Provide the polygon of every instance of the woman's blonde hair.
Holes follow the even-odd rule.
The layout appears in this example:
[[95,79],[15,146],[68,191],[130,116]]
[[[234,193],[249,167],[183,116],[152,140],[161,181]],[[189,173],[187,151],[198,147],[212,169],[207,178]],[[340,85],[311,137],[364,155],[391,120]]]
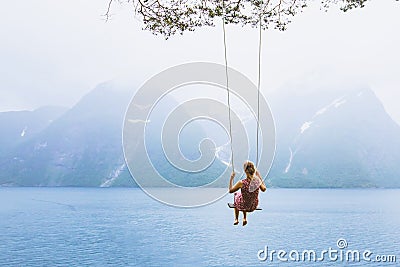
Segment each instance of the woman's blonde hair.
[[249,161],[245,161],[244,165],[244,169],[245,173],[250,175],[254,175],[255,171],[255,167],[253,162]]

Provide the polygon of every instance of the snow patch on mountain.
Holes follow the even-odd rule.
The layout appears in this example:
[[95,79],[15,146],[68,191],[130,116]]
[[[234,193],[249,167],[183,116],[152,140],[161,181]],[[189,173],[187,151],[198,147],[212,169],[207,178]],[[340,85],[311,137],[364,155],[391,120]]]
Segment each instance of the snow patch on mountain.
[[324,113],[332,107],[336,107],[336,108],[345,103],[347,101],[344,98],[344,96],[341,97],[336,99],[332,102],[326,106],[317,111],[312,118],[314,119],[316,117],[323,114]]
[[[314,122],[313,120],[319,116],[323,114],[333,107],[336,108],[346,103],[347,101],[344,97],[344,96],[341,97],[334,100],[334,101],[320,109],[315,113],[310,121],[307,121],[302,124],[300,128],[300,134],[303,134],[306,130],[310,128],[310,127]],[[298,138],[297,136],[296,139]]]
[[300,129],[301,133],[301,134],[309,128],[310,128],[310,127],[313,122],[314,121],[308,121],[304,123],[303,124]]
[[229,167],[230,166],[231,156],[230,146],[230,142],[229,142],[225,144],[216,148],[215,153],[215,157],[220,160],[223,164]]
[[314,116],[315,117],[321,115],[327,111],[328,107],[329,106],[325,107],[324,107],[316,112]]
[[22,137],[24,137],[28,128],[29,127],[25,126],[20,135]]
[[101,184],[100,187],[110,187],[117,178],[118,178],[125,167],[126,166],[124,162],[123,164],[118,167],[117,169],[112,172],[108,179]]
[[341,105],[347,102],[346,101],[345,99],[340,101],[335,103],[334,106],[336,108],[337,108]]
[[284,173],[288,173],[290,169],[294,155],[295,155],[296,151],[294,153],[290,147],[289,148],[290,154],[289,161],[285,169]]

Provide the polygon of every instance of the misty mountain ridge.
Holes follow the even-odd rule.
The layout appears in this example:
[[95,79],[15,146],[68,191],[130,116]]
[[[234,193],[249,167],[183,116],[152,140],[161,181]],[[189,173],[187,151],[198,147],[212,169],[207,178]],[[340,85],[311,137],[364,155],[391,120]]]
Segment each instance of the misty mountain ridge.
[[5,153],[7,149],[9,149],[34,137],[42,131],[67,111],[67,108],[50,106],[45,106],[32,111],[17,111],[1,112],[0,115],[1,135],[0,142],[0,153]]
[[315,91],[307,94],[283,97],[279,94],[269,100],[275,117],[277,132],[277,148],[275,160],[269,176],[271,184],[286,187],[296,187],[300,186],[317,187],[400,187],[400,171],[396,163],[400,158],[400,127],[392,120],[372,90],[364,88],[350,91]]
[[[278,187],[400,187],[400,171],[396,163],[400,161],[400,127],[388,115],[372,90],[364,88],[350,91],[322,91],[314,90],[301,94],[299,90],[280,90],[267,98],[274,115],[276,127],[277,146],[275,159],[267,180],[269,186]],[[0,123],[2,128],[7,130],[0,133],[0,184],[10,186],[136,186],[125,164],[122,149],[122,126],[126,108],[135,90],[114,82],[106,82],[98,86],[86,95],[71,109],[38,110],[33,112],[0,113]],[[176,177],[175,182],[184,186],[195,186],[200,184],[186,175]],[[193,140],[200,140],[207,131],[195,126],[186,134],[193,135]],[[149,148],[152,160],[161,160],[158,145]],[[208,173],[208,177],[214,177],[216,169],[225,167],[217,158],[213,174]],[[168,172],[165,162],[160,161],[161,172]],[[37,124],[31,114],[38,114]],[[183,146],[192,145],[189,138]],[[155,113],[153,122],[159,119]]]
[[49,125],[33,138],[19,145],[7,153],[0,155],[1,170],[0,175],[0,183],[10,185],[37,186],[99,186],[103,184],[107,185],[107,181],[114,180],[117,174],[120,182],[125,185],[134,185],[126,169],[119,171],[125,163],[122,153],[121,142],[121,128],[125,110],[131,97],[131,92],[124,90],[115,90],[110,83],[103,83],[83,97],[78,103]]

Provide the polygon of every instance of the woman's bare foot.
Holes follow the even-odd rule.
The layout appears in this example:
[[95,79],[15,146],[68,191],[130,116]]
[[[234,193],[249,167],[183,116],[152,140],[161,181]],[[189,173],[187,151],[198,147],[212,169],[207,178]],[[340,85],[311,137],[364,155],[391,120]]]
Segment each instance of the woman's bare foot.
[[247,225],[247,220],[244,219],[243,222],[243,226]]
[[234,225],[238,225],[239,222],[238,219],[235,219],[234,221]]

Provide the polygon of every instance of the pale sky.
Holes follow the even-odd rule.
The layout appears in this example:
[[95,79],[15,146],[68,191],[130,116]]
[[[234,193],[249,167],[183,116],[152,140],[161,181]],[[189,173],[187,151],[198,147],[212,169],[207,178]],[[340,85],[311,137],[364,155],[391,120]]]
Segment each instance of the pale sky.
[[[60,105],[70,107],[100,82],[128,76],[138,86],[161,70],[185,62],[206,61],[224,64],[221,26],[204,28],[166,40],[141,29],[142,23],[134,17],[130,5],[113,4],[111,21],[105,22],[103,16],[109,0],[71,0],[67,1],[41,0],[4,1],[0,13],[0,111],[32,109],[45,105]],[[313,7],[294,18],[287,31],[281,32],[270,30],[263,33],[262,90],[266,95],[290,84],[314,84],[322,88],[332,86],[366,85],[373,89],[393,119],[400,123],[400,72],[399,68],[400,54],[398,50],[400,46],[400,3],[393,0],[372,0],[363,8],[344,13],[334,8],[325,13]],[[256,83],[258,32],[250,27],[228,26],[227,34],[229,65],[245,74]]]

